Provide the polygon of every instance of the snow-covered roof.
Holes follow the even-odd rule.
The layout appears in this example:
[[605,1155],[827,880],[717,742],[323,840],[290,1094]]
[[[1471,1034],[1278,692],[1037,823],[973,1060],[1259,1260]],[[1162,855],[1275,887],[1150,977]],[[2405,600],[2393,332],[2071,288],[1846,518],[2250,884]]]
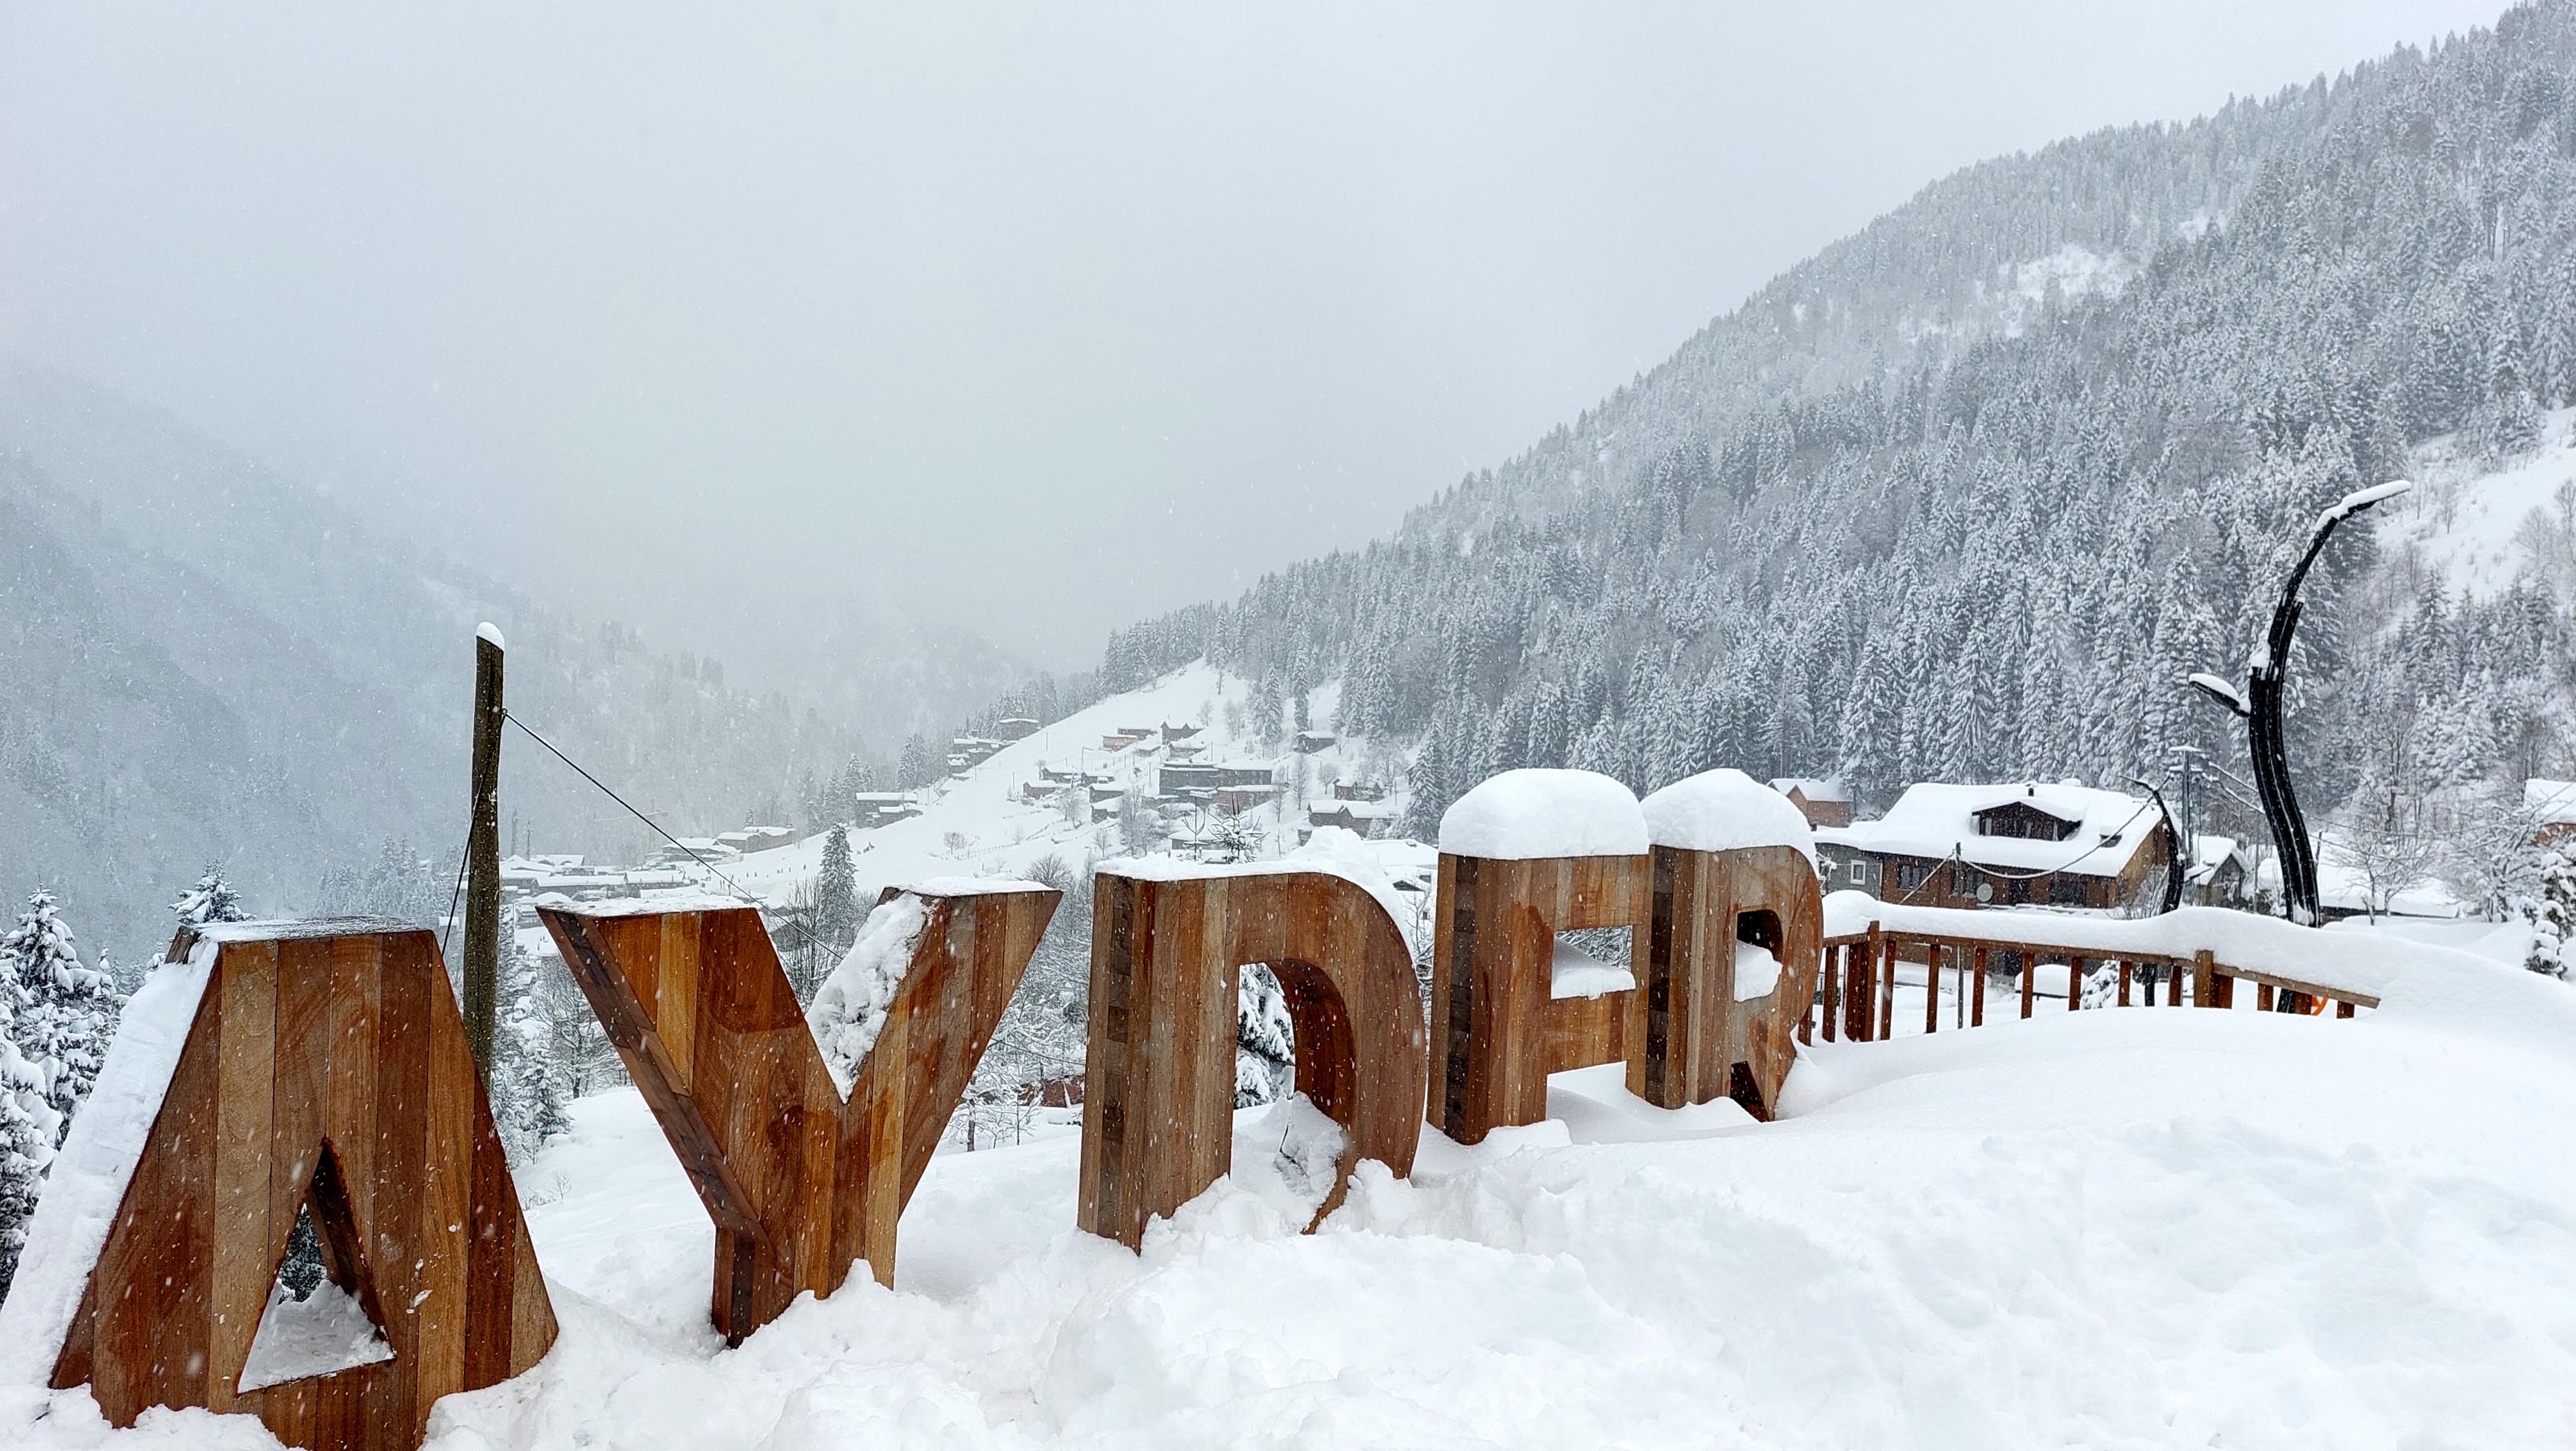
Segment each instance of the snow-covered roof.
[[1342,814],[1356,820],[1390,820],[1402,815],[1402,808],[1393,803],[1335,799],[1310,802],[1310,813],[1323,815]]
[[1771,779],[1768,783],[1771,789],[1785,796],[1795,789],[1810,802],[1848,802],[1851,798],[1848,790],[1838,777],[1825,778],[1783,777]]
[[2199,834],[2194,837],[2193,866],[2187,878],[2194,885],[2207,885],[2230,860],[2235,859],[2242,865],[2246,859],[2243,846],[2233,837],[2223,835]]
[[[1815,830],[1816,841],[1878,854],[1943,859],[1955,853],[1969,864],[2015,871],[2066,871],[2089,875],[2117,875],[2153,835],[2159,817],[2153,803],[2125,793],[2071,784],[2019,783],[1980,785],[1920,783],[1910,786],[1883,818]],[[2076,824],[2074,832],[2060,840],[1978,835],[1976,814],[2017,803]]]
[[2525,808],[2537,817],[2536,825],[2576,824],[2576,782],[2532,778],[2525,782]]

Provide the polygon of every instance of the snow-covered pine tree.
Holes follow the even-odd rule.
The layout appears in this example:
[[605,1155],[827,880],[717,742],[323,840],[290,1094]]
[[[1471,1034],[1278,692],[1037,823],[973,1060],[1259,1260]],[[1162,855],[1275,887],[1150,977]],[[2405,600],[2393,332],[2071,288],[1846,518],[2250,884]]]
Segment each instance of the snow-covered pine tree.
[[1238,1044],[1235,1103],[1238,1108],[1272,1102],[1286,1095],[1294,1075],[1293,1030],[1282,988],[1274,974],[1263,964],[1247,965],[1240,974],[1238,996]]
[[0,938],[0,1295],[13,1273],[40,1185],[69,1121],[94,1084],[116,1026],[121,1001],[106,976],[79,963],[71,929],[61,919],[53,893],[41,889],[32,894],[14,926]]
[[43,1073],[20,1054],[13,1040],[16,1011],[12,993],[0,989],[0,1298],[6,1298],[32,1220],[42,1181],[54,1155],[61,1120],[48,1101]]
[[66,1125],[94,1084],[116,1027],[123,1001],[107,974],[81,965],[76,952],[74,932],[62,920],[52,892],[38,889],[6,936],[0,936],[0,979],[12,997],[15,1011],[10,1033],[21,1057],[45,1077],[46,1100]]
[[501,1016],[489,1092],[495,1120],[511,1158],[521,1163],[569,1128],[567,1103],[572,1096],[571,1070],[556,1051],[555,1026],[548,1014],[538,978],[539,963],[519,944],[514,933],[504,933],[500,989]]
[[2576,855],[2563,844],[2545,849],[2536,885],[2513,901],[2514,912],[2531,926],[2534,939],[2525,964],[2532,971],[2562,978],[2569,976],[2571,952],[2576,952]]
[[197,883],[170,905],[182,928],[200,926],[212,922],[229,922],[245,920],[248,914],[239,904],[238,895],[222,875],[220,866],[209,864]]
[[846,829],[836,824],[827,832],[814,890],[812,918],[813,930],[826,951],[836,956],[850,946],[862,915],[858,907],[853,859]]

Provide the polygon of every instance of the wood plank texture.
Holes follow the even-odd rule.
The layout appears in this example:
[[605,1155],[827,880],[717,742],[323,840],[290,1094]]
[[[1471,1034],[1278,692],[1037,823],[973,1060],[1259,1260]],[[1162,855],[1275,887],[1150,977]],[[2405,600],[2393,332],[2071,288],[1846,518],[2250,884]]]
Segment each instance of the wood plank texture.
[[1643,1017],[1634,991],[1615,991],[1592,998],[1553,998],[1552,973],[1556,933],[1587,928],[1630,926],[1632,973],[1649,903],[1646,856],[1491,859],[1441,853],[1434,933],[1432,1041],[1425,1098],[1427,1118],[1459,1143],[1477,1143],[1496,1127],[1537,1122],[1545,1116],[1547,1074],[1624,1059]]
[[[174,1074],[54,1369],[56,1386],[89,1383],[106,1418],[125,1427],[154,1404],[253,1413],[283,1442],[322,1451],[405,1451],[420,1444],[431,1405],[441,1396],[494,1384],[529,1368],[552,1345],[557,1325],[541,1279],[434,938],[423,929],[371,922],[283,925],[275,936],[224,941]],[[237,1383],[298,1212],[310,1206],[324,1242],[326,1271],[377,1318],[394,1353],[391,1360],[241,1393]],[[471,1168],[453,1143],[461,1128],[476,1140]],[[479,1276],[490,1292],[478,1298],[459,1291]]]
[[1294,1034],[1296,1086],[1348,1132],[1334,1187],[1317,1211],[1317,1221],[1339,1205],[1357,1163],[1377,1159],[1399,1176],[1410,1173],[1421,1127],[1426,1033],[1409,952],[1394,921],[1365,889],[1340,876],[1311,870],[1157,879],[1104,871],[1097,875],[1078,1218],[1081,1229],[1137,1248],[1150,1219],[1172,1213],[1227,1171],[1230,1161],[1238,982],[1244,964],[1267,964],[1284,989]]
[[[1822,899],[1815,871],[1802,853],[1778,846],[1715,852],[1656,846],[1650,853],[1651,912],[1637,942],[1636,967],[1644,1021],[1626,1056],[1628,1090],[1658,1107],[1673,1108],[1733,1096],[1758,1118],[1770,1119],[1796,1050],[1796,1031],[1815,998],[1822,961]],[[1764,995],[1738,997],[1735,953],[1740,942],[1760,943],[1781,965],[1776,985]]]
[[649,912],[589,912],[574,904],[538,910],[718,1229],[711,1299],[714,1326],[734,1345],[784,1311],[800,1292],[829,1296],[860,1259],[882,1285],[894,1283],[898,1221],[1060,898],[1053,889],[944,893],[888,888],[885,900],[910,892],[923,901],[926,921],[874,1044],[844,1100],[816,1044],[758,912],[749,906]]

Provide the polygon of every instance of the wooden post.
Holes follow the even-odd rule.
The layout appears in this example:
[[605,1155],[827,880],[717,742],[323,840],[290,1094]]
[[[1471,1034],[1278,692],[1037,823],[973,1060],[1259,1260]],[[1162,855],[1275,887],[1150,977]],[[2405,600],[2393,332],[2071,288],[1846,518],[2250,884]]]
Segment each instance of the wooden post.
[[2069,955],[2069,984],[2067,1008],[2070,1012],[2079,1009],[2086,958]]
[[1971,962],[1973,1003],[1972,1014],[1972,1026],[1982,1026],[1985,1001],[1985,991],[1988,966],[1987,959],[1987,950],[1982,944],[1974,949]]
[[2340,1018],[2351,1018],[2355,1016],[2355,1004],[2348,1000],[2338,1000],[2335,1005],[2335,1017]]
[[2257,998],[2257,1006],[2259,1011],[2268,1013],[2276,1010],[2276,990],[2271,983],[2258,983]]
[[2166,967],[2168,994],[2168,1006],[2178,1007],[2182,1005],[2183,997],[2183,971],[2179,963],[2167,962]]
[[1897,982],[1898,943],[1892,938],[1884,938],[1883,943],[1883,986],[1877,1025],[1878,1040],[1887,1040],[1893,1038],[1893,1013]]
[[2192,995],[2194,1006],[2205,1007],[2223,1006],[2218,999],[2217,978],[2213,953],[2207,949],[2195,953],[2193,972]]
[[2036,950],[2025,950],[2021,955],[2020,990],[2020,1016],[2026,1020],[2033,1016],[2035,1005],[2035,977],[2038,964]]
[[1882,929],[1874,922],[1868,931],[1860,952],[1846,960],[1850,978],[1846,993],[1846,1036],[1853,1041],[1871,1040],[1875,1017],[1874,1002],[1876,979],[1883,938]]
[[1926,943],[1926,966],[1927,974],[1925,1031],[1927,1035],[1937,1032],[1938,980],[1941,951],[1939,946]]
[[2131,997],[2133,966],[2129,960],[2123,959],[2118,962],[2118,989],[2117,1004],[2124,1007],[2131,1005]]
[[1851,947],[1846,945],[1825,949],[1822,976],[1823,993],[1821,1035],[1825,1042],[1837,1041],[1838,1017],[1841,1010],[1842,982]]
[[477,631],[471,767],[471,812],[466,854],[465,916],[462,960],[463,1016],[469,1048],[478,1072],[488,1078],[493,1061],[496,1030],[500,924],[499,835],[497,799],[503,712],[503,637],[497,628],[486,622]]

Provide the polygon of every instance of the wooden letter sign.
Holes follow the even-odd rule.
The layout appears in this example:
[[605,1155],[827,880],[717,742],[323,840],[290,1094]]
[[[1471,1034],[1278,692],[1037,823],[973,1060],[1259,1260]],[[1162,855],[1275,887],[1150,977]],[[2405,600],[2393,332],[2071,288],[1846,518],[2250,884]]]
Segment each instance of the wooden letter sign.
[[1061,895],[1031,882],[937,890],[888,888],[880,908],[910,896],[921,914],[919,930],[844,1099],[755,909],[745,906],[545,906],[540,914],[717,1225],[712,1319],[729,1343],[738,1344],[806,1291],[828,1297],[862,1258],[881,1284],[893,1284],[897,1223]]
[[[1667,786],[1643,803],[1650,832],[1650,917],[1638,940],[1639,1020],[1628,1047],[1627,1084],[1632,1093],[1660,1107],[1675,1108],[1731,1096],[1759,1119],[1770,1119],[1795,1054],[1795,1031],[1814,995],[1822,954],[1822,896],[1805,819],[1786,799],[1733,770],[1720,769]],[[1739,979],[1739,968],[1775,975],[1767,982]]]
[[[152,1405],[253,1413],[284,1443],[323,1451],[405,1451],[420,1444],[431,1404],[445,1394],[493,1385],[532,1366],[552,1344],[557,1327],[434,938],[424,929],[368,919],[293,924],[226,924],[207,933],[214,961],[184,1043],[55,1365],[55,1387],[89,1383],[107,1419],[123,1427]],[[247,1390],[244,1375],[300,1214],[314,1224],[331,1303],[374,1323],[374,1353],[326,1370],[296,1368]]]
[[1096,879],[1078,1223],[1082,1229],[1137,1248],[1150,1218],[1170,1214],[1226,1173],[1230,1163],[1239,976],[1243,964],[1267,963],[1284,989],[1293,1028],[1296,1086],[1348,1135],[1334,1183],[1315,1218],[1338,1206],[1357,1162],[1374,1158],[1400,1175],[1409,1174],[1418,1142],[1425,1033],[1409,951],[1392,917],[1366,889],[1347,878],[1311,869],[1241,871],[1168,879],[1103,870]]
[[[1448,1136],[1464,1145],[1480,1142],[1495,1127],[1536,1123],[1545,1117],[1547,1074],[1621,1060],[1626,1053],[1634,992],[1616,989],[1587,996],[1554,997],[1553,977],[1558,931],[1641,924],[1645,909],[1645,856],[1615,855],[1506,859],[1444,853],[1439,855],[1431,1011],[1436,1045],[1430,1064],[1427,1116]],[[1642,931],[1631,946],[1631,965],[1642,942]]]

